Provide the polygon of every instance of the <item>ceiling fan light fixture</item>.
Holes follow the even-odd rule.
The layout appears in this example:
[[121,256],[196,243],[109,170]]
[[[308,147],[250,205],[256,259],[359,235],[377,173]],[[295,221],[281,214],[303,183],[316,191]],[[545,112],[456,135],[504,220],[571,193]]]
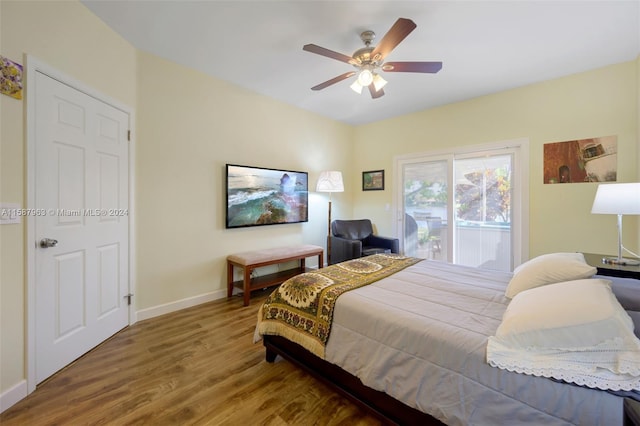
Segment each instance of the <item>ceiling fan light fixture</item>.
[[372,82],[373,82],[376,92],[381,90],[387,83],[387,81],[378,74],[374,74]]
[[360,72],[357,79],[358,83],[362,86],[369,86],[373,81],[373,74],[371,70],[367,68],[363,68]]
[[422,61],[384,62],[385,58],[418,26],[410,19],[404,18],[398,18],[376,46],[371,45],[376,35],[373,31],[365,31],[361,33],[361,39],[366,46],[357,50],[350,56],[312,44],[303,45],[303,50],[352,65],[356,70],[345,73],[312,87],[311,90],[321,90],[356,75],[356,81],[351,84],[350,88],[360,95],[364,87],[367,87],[373,100],[385,95],[383,88],[388,82],[377,73],[379,72],[424,73],[435,74],[442,68],[442,62],[428,62]]
[[359,94],[363,93],[362,92],[363,86],[359,83],[360,82],[356,79],[353,84],[350,85],[350,88],[355,92]]

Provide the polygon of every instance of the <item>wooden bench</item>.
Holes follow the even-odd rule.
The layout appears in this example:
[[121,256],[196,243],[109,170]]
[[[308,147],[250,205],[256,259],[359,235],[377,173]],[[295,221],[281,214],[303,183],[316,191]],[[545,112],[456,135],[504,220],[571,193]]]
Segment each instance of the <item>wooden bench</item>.
[[[319,269],[323,267],[323,247],[312,245],[299,245],[258,250],[232,254],[227,257],[227,293],[228,297],[232,296],[234,286],[240,288],[244,291],[244,307],[249,305],[251,291],[277,285],[296,275],[306,271],[305,262],[307,257],[318,256]],[[286,262],[299,260],[299,267],[254,278],[251,278],[252,271],[257,268]],[[234,267],[244,268],[243,280],[233,281]]]

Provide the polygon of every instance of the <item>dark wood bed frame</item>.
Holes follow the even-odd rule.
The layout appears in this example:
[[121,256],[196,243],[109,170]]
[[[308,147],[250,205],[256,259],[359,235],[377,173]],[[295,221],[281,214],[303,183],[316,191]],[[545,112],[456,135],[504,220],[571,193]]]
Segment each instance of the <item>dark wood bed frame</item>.
[[410,407],[386,394],[363,385],[360,379],[343,370],[336,365],[323,360],[314,355],[299,345],[279,336],[263,335],[263,342],[266,349],[266,361],[272,364],[278,355],[303,369],[328,386],[377,417],[386,424],[432,426],[443,426],[442,422],[427,414]]

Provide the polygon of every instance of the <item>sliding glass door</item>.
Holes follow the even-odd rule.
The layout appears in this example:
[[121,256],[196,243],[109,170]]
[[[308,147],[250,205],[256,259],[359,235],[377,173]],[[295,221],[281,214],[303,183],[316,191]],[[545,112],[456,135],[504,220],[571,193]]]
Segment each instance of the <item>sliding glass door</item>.
[[448,236],[446,230],[448,221],[449,203],[449,178],[450,160],[443,158],[404,164],[403,170],[404,208],[405,227],[404,232],[404,244],[405,254],[415,257],[449,261],[447,246]]
[[508,271],[512,269],[513,262],[511,253],[512,241],[511,196],[512,154],[458,156],[454,162],[455,190],[454,194],[455,200],[455,263],[465,265]]
[[401,205],[398,222],[402,226],[398,233],[401,237],[405,255],[471,266],[508,271],[513,269],[526,254],[527,250],[522,211],[526,191],[523,187],[525,168],[522,161],[519,146],[497,148],[433,155],[409,156],[397,159],[396,163],[400,184],[394,189],[402,195],[397,198]]

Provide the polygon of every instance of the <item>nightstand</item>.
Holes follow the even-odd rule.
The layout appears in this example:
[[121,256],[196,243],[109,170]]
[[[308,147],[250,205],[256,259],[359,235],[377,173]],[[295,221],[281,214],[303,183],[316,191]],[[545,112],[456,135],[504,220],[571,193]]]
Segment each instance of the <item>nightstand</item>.
[[640,280],[640,266],[627,266],[604,263],[602,259],[610,256],[599,254],[587,253],[583,253],[586,261],[588,264],[597,268],[597,274],[607,276],[627,278],[631,278]]
[[624,426],[636,426],[640,425],[640,402],[634,400],[629,398],[624,398]]
[[[583,253],[586,261],[588,264],[597,268],[597,274],[605,276],[628,278],[636,279],[640,280],[640,266],[625,266],[605,263],[601,260],[607,255],[588,253]],[[626,397],[623,404],[624,415],[623,426],[640,426],[640,402]]]

